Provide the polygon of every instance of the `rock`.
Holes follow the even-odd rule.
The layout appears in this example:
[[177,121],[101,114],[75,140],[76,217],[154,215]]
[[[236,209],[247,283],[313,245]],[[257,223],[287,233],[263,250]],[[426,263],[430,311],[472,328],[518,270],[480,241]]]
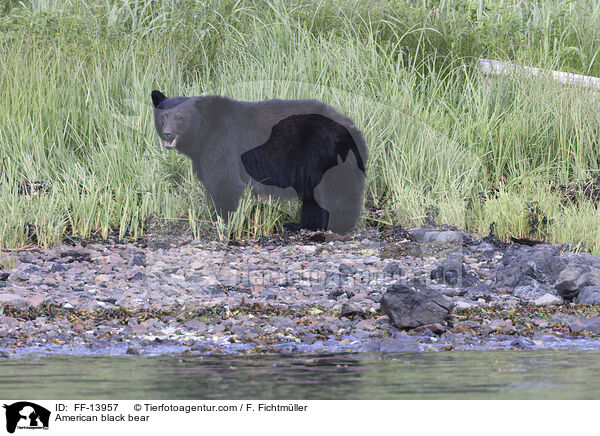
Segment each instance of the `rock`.
[[301,341],[306,344],[310,345],[315,343],[318,340],[317,335],[311,333],[305,334],[307,335],[302,336]]
[[520,336],[516,338],[510,342],[510,346],[515,348],[518,349],[530,349],[535,348],[536,343],[528,338]]
[[87,249],[80,247],[71,248],[64,250],[60,254],[61,258],[65,259],[66,263],[79,262],[91,262],[91,257],[90,253]]
[[433,323],[435,324],[430,324],[418,327],[415,330],[418,332],[424,332],[426,331],[436,335],[440,335],[446,331],[445,327],[439,323]]
[[551,285],[541,284],[537,282],[532,282],[534,283],[530,285],[518,286],[514,289],[514,295],[520,299],[529,300],[536,300],[541,298],[545,295],[549,295],[556,296],[557,292]]
[[131,325],[127,325],[124,329],[124,333],[127,334],[135,334],[133,335],[145,334],[149,331],[146,325],[140,324],[129,324]]
[[364,330],[371,331],[376,329],[376,325],[374,323],[371,319],[364,319],[366,320],[361,320],[353,327],[357,330]]
[[560,272],[556,284],[556,289],[561,296],[566,300],[570,301],[578,297],[579,292],[585,287],[600,286],[600,268],[582,263],[580,258],[574,258],[576,260],[569,262],[565,269]]
[[482,284],[475,284],[477,285],[470,286],[463,289],[465,297],[472,300],[477,300],[482,298],[486,301],[491,301],[492,297],[495,293],[490,286]]
[[579,292],[575,302],[581,304],[588,304],[593,305],[600,304],[600,286],[584,286]]
[[349,317],[358,315],[362,315],[364,313],[363,309],[358,306],[357,304],[350,302],[346,302],[344,303],[343,303],[341,308],[340,315],[345,317]]
[[138,254],[133,255],[131,261],[132,265],[139,266],[145,266],[146,264],[146,255],[142,253]]
[[18,326],[19,326],[19,321],[13,317],[9,316],[0,316],[0,327],[14,328]]
[[24,304],[24,300],[21,296],[13,294],[0,294],[0,305],[7,304],[15,306]]
[[571,331],[577,333],[577,332],[588,331],[594,333],[600,333],[600,317],[594,317],[590,318],[580,317],[573,316],[561,313],[556,313],[552,318],[552,322],[556,324],[563,324],[567,326]]
[[450,256],[440,262],[435,269],[431,271],[430,278],[439,282],[440,283],[452,286],[463,287],[471,286],[478,281],[477,277],[471,272],[467,273],[464,263],[459,256]]
[[379,257],[373,256],[369,256],[362,260],[365,265],[372,265],[381,260]]
[[[516,244],[508,247],[505,252],[499,264],[496,268],[495,281],[495,288],[505,288],[514,289],[518,287],[531,286],[534,290],[541,285],[553,286],[556,282],[561,271],[565,268],[566,264],[564,260],[560,257],[560,246],[541,245],[530,247]],[[549,288],[544,287],[543,292],[536,296],[536,298],[548,292]],[[532,291],[524,288],[522,296],[525,292]]]
[[98,274],[94,279],[94,281],[101,283],[105,283],[109,281],[110,279],[107,274]]
[[357,270],[354,266],[343,263],[339,265],[339,272],[343,275],[354,275],[357,271]]
[[514,333],[516,330],[511,320],[509,318],[508,320],[494,319],[486,327],[492,332],[500,332],[506,334]]
[[131,281],[135,281],[144,279],[146,276],[142,272],[138,271],[128,280]]
[[131,355],[142,355],[142,349],[140,345],[138,344],[131,344],[128,348],[126,352],[126,354]]
[[394,262],[390,262],[385,266],[383,272],[385,277],[386,276],[397,277],[401,277],[404,273],[400,266],[396,263]]
[[359,350],[363,352],[382,352],[386,353],[409,352],[423,352],[424,346],[415,341],[396,338],[371,338]]
[[43,295],[37,294],[33,294],[26,298],[25,297],[25,301],[26,305],[36,307],[41,305],[46,299]]
[[420,290],[406,285],[398,284],[389,288],[383,295],[380,302],[381,308],[388,316],[394,326],[400,329],[405,328],[413,328],[424,325],[444,322],[448,317],[454,305],[451,300],[435,291],[424,287]]
[[562,303],[562,299],[556,296],[549,293],[547,293],[534,300],[534,304],[538,306],[544,306],[560,304]]
[[50,272],[54,273],[55,272],[63,272],[68,270],[68,268],[63,264],[57,263],[53,263],[51,269],[50,267]]
[[465,240],[465,237],[471,237],[467,233],[459,231],[439,231],[420,228],[416,228],[414,229],[410,229],[409,232],[411,236],[415,241],[420,242],[461,242]]

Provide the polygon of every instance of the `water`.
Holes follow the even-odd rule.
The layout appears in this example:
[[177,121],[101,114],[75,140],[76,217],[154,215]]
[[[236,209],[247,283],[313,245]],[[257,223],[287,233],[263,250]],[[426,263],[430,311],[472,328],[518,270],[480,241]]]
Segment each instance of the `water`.
[[94,355],[82,356],[46,354],[0,361],[0,399],[26,398],[33,399],[327,399],[600,399],[600,351],[536,350],[532,351],[478,351],[382,354],[364,353],[307,354],[252,356],[230,355],[189,356],[172,354],[146,357]]

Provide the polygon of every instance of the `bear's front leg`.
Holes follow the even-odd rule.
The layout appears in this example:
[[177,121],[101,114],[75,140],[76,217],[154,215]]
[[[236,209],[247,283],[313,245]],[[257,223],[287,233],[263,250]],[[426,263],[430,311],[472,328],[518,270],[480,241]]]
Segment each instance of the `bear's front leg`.
[[229,214],[235,212],[238,206],[239,200],[243,194],[243,188],[240,188],[223,181],[221,183],[217,183],[216,186],[207,189],[212,199],[216,213],[227,223],[228,222]]

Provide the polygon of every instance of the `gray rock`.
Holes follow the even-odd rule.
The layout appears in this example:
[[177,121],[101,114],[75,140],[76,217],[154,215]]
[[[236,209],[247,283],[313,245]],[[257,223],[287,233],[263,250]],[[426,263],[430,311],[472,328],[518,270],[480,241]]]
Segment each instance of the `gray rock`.
[[556,296],[557,294],[556,290],[551,285],[543,284],[534,281],[532,284],[517,286],[514,290],[514,295],[519,298],[527,300],[536,300],[543,297],[545,295],[549,295]]
[[534,304],[538,306],[545,306],[552,305],[561,304],[563,300],[559,297],[555,295],[548,293],[547,293],[543,295],[534,300]]
[[[553,286],[556,282],[561,271],[565,268],[566,264],[564,260],[560,257],[560,247],[548,245],[540,245],[531,247],[515,244],[507,248],[500,263],[496,268],[495,283],[495,288],[506,288],[513,289],[519,287],[531,286],[533,288],[540,285],[548,285]],[[547,291],[545,291],[540,296]]]
[[558,313],[553,316],[551,321],[556,324],[563,324],[567,326],[572,332],[576,332],[587,331],[594,333],[600,333],[600,317],[594,317],[590,318],[580,317],[573,316],[561,313]]
[[410,352],[420,352],[424,350],[424,346],[416,341],[399,338],[374,338],[369,340],[361,347],[360,351],[367,352],[382,352],[387,353]]
[[12,294],[0,294],[0,305],[5,304],[7,304],[15,306],[19,306],[23,305],[24,301],[24,298],[18,295]]
[[575,300],[576,303],[585,304],[600,304],[600,286],[585,286],[580,290],[576,299]]
[[581,258],[576,258],[567,265],[564,270],[561,271],[557,279],[556,285],[556,289],[563,298],[570,301],[578,297],[579,293],[584,287],[595,286],[600,286],[600,268],[587,264],[581,262]]
[[428,229],[419,228],[409,229],[410,236],[416,241],[419,242],[462,242],[468,234],[464,232],[460,231],[440,231]]
[[450,299],[433,290],[427,288],[417,289],[413,287],[401,284],[390,287],[382,297],[380,302],[381,308],[388,316],[394,326],[400,329],[405,328],[413,328],[424,325],[444,322],[448,317],[454,305]]
[[346,317],[360,315],[362,315],[364,312],[362,308],[356,304],[351,302],[346,302],[344,303],[343,303],[341,308],[340,315]]

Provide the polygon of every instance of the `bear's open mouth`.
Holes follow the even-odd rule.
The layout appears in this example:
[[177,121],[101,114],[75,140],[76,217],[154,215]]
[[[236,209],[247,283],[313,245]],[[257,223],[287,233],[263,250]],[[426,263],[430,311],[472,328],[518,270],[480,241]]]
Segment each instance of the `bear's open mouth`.
[[177,137],[176,137],[171,141],[170,142],[166,140],[164,142],[166,148],[171,149],[175,148],[177,139]]

